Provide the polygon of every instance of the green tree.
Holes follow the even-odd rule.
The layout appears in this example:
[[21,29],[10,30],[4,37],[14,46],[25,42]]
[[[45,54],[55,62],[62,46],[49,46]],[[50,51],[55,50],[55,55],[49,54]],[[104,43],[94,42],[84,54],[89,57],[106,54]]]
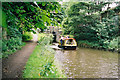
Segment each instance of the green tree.
[[34,3],[36,2],[32,3],[34,2],[13,2],[15,3],[11,2],[4,2],[2,3],[3,9],[11,20],[10,20],[8,24],[11,24],[11,22],[16,25],[15,23],[17,23],[17,27],[22,27],[22,30],[25,31],[31,31],[35,32],[31,29],[33,28],[35,29],[39,28],[43,28],[42,29],[46,27],[46,25],[51,25],[51,23],[55,25],[57,25],[58,24],[57,19],[55,16],[54,12],[57,13],[58,13],[58,12],[60,9],[60,4],[57,2],[40,2]]
[[[42,29],[42,30],[46,28],[46,26],[50,25],[54,25],[55,26],[60,24],[62,19],[61,14],[62,16],[61,11],[61,5],[57,2],[2,2],[2,10],[6,16],[4,22],[5,20],[7,27],[6,25],[6,30],[4,26],[5,23],[3,24],[2,25],[3,30],[7,32],[7,36],[6,34],[7,39],[3,38],[2,41],[3,46],[2,51],[3,55],[7,55],[6,52],[7,50],[9,54],[10,52],[8,51],[14,50],[14,51],[19,48],[18,47],[22,45],[22,37],[26,37],[24,34],[23,36],[24,32],[31,32],[35,33],[34,29],[35,31],[37,28]],[[27,37],[29,36],[28,34]]]
[[[115,9],[110,9],[108,5],[108,7],[107,12],[109,13],[105,13],[106,11],[101,10],[107,5],[112,4],[112,2],[102,2],[96,1],[98,2],[74,2],[69,4],[71,4],[73,5],[65,4],[65,6],[64,6],[66,10],[65,11],[67,14],[65,18],[63,20],[63,26],[65,29],[65,34],[73,34],[77,40],[78,41],[82,40],[86,40],[86,41],[99,44],[100,46],[104,46],[106,47],[109,43],[112,40],[118,36],[118,23],[115,22],[118,22],[118,18],[117,17],[116,12],[120,12],[119,7],[118,5]],[[108,16],[107,17],[103,16],[102,17],[102,13],[108,14]]]

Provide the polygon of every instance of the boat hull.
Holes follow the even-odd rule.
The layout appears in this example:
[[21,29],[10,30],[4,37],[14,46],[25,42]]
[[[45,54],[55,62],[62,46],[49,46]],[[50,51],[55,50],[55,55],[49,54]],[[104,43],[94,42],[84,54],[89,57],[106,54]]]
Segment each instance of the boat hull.
[[59,48],[62,48],[66,50],[76,50],[77,46],[64,46],[58,45]]

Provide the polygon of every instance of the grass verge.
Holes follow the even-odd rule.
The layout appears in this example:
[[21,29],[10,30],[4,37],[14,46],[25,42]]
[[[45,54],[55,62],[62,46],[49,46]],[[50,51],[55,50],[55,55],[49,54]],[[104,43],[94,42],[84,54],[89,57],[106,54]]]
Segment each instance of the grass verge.
[[39,39],[38,44],[31,55],[25,67],[25,70],[23,72],[23,78],[65,78],[65,75],[63,74],[62,73],[59,69],[59,67],[56,67],[54,59],[55,51],[49,46],[50,40],[52,37],[49,35],[45,36],[45,34],[39,34],[39,38],[38,36]]

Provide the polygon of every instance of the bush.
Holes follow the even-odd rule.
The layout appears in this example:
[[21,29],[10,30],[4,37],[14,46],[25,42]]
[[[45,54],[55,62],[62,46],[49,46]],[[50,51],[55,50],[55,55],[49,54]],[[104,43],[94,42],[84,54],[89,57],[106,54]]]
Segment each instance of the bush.
[[89,42],[86,40],[84,41],[78,41],[78,46],[83,47],[96,48],[100,47],[99,46],[99,44],[93,42]]
[[[48,44],[52,43],[53,39],[53,35],[51,34],[39,34],[38,37],[39,37],[38,40],[38,44],[48,45]],[[45,37],[45,35],[46,35],[46,36]]]
[[3,38],[2,43],[2,56],[3,58],[8,56],[10,54],[14,52],[18,49],[19,49],[26,44],[22,42],[22,38],[18,37],[14,38],[14,37],[13,37],[8,40],[4,40]]
[[28,41],[33,39],[32,33],[30,32],[25,32],[22,36],[23,41]]
[[117,49],[118,47],[118,40],[117,39],[113,39],[108,46],[109,49],[115,49],[113,48]]

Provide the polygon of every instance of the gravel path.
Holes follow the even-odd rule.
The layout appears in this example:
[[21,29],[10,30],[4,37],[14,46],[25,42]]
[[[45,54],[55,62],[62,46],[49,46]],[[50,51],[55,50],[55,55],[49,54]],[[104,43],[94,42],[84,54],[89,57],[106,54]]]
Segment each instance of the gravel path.
[[38,36],[34,35],[33,34],[34,38],[32,42],[27,42],[25,46],[20,50],[19,50],[13,54],[8,57],[9,58],[2,59],[2,78],[21,78],[22,76],[22,70],[24,69],[24,65],[25,66],[27,61],[29,57],[32,53],[34,49],[37,44],[36,41],[37,41],[36,38]]

